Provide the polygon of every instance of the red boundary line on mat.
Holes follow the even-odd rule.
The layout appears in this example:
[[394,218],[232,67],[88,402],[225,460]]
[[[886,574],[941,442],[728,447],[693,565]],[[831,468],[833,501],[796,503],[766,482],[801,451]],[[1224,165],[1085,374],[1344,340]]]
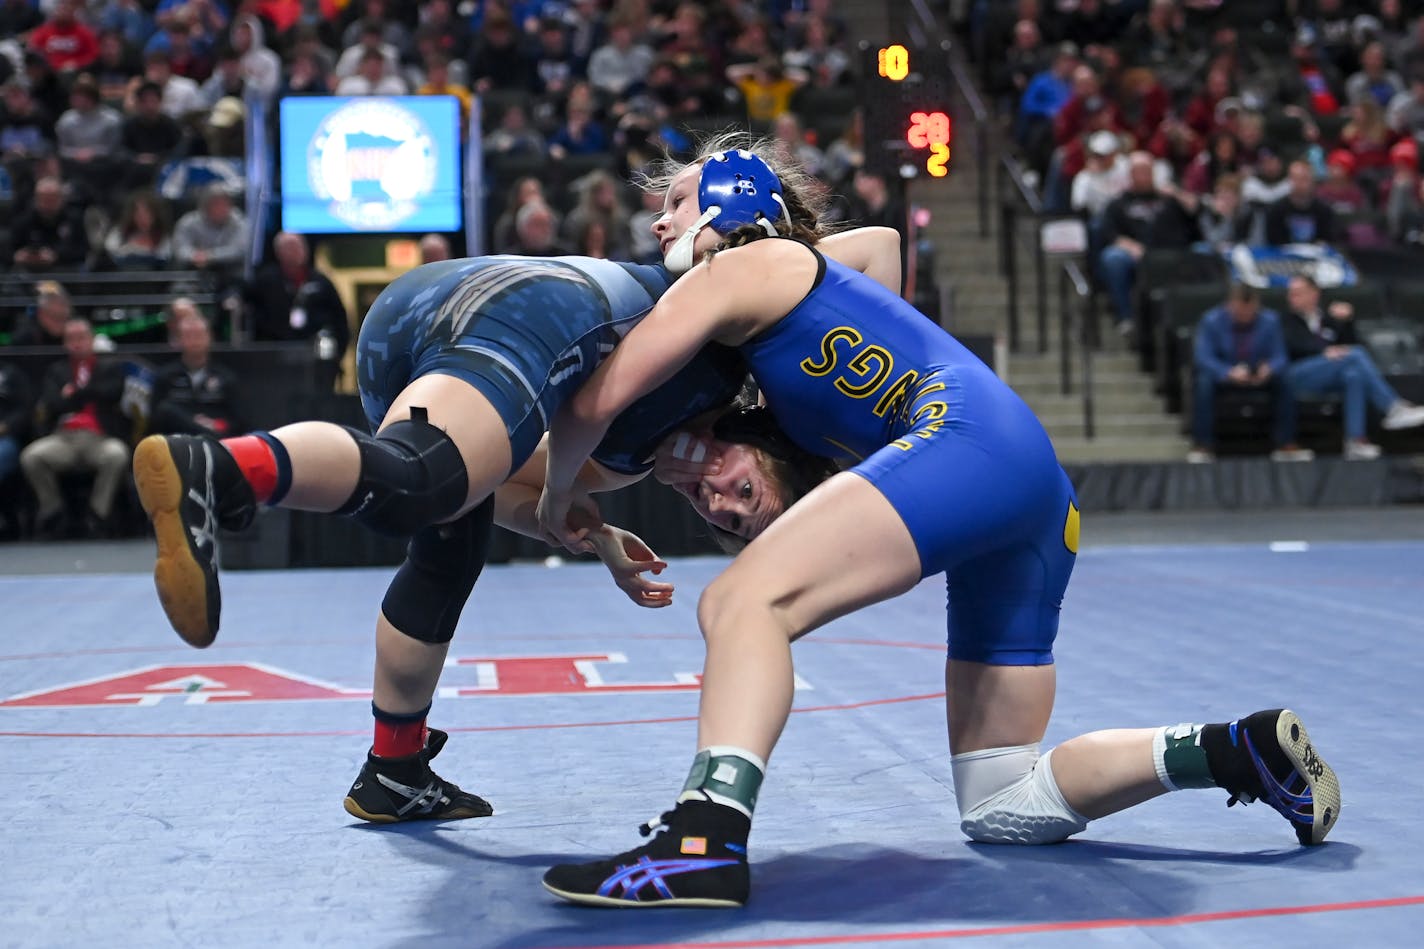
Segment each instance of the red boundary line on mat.
[[1141,927],[1160,927],[1257,918],[1385,908],[1424,904],[1424,895],[1383,899],[1297,906],[1260,908],[1162,917],[1136,918],[1117,918],[909,932],[778,938],[772,939],[641,944],[609,944],[584,949],[777,949],[781,947],[842,945],[920,940],[1012,935]]
[[[171,733],[105,733],[0,731],[0,737],[31,738],[123,738],[138,739],[189,738],[194,739],[237,738],[330,737],[340,737],[369,734],[368,729],[292,732]],[[444,730],[454,733],[469,733],[546,730],[689,722],[698,720],[696,715],[644,719],[561,723],[541,723],[508,725],[452,727]],[[944,698],[946,693],[942,692],[876,699],[833,705],[812,706],[792,709],[793,714],[827,711],[850,710],[885,705]]]

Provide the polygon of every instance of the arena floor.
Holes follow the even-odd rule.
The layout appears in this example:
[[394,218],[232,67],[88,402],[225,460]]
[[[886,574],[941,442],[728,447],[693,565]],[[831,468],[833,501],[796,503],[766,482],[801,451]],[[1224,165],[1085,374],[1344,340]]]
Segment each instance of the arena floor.
[[691,758],[701,650],[694,620],[696,593],[722,565],[718,559],[677,560],[666,575],[679,585],[674,607],[646,612],[628,604],[597,565],[489,567],[465,613],[431,722],[454,733],[438,770],[495,804],[489,820],[376,828],[353,820],[339,806],[368,746],[372,619],[389,570],[226,574],[223,634],[209,651],[188,650],[166,627],[147,576],[148,544],[0,546],[0,761],[6,819],[0,825],[0,946],[718,947],[929,945],[966,939],[987,946],[1395,946],[1412,944],[1424,922],[1424,825],[1419,820],[1424,768],[1408,756],[1422,721],[1418,694],[1424,682],[1424,508],[1269,515],[1111,516],[1084,519],[1084,549],[1066,602],[1057,651],[1061,684],[1049,744],[1095,728],[1219,720],[1282,704],[1298,711],[1343,783],[1343,819],[1325,847],[1306,850],[1266,805],[1226,809],[1224,792],[1185,791],[1095,823],[1070,844],[1034,849],[976,846],[959,835],[944,734],[941,670],[943,585],[937,582],[827,627],[796,647],[801,689],[765,786],[752,843],[754,899],[743,911],[600,912],[559,904],[537,884],[549,863],[604,856],[638,843],[636,825],[668,806]]

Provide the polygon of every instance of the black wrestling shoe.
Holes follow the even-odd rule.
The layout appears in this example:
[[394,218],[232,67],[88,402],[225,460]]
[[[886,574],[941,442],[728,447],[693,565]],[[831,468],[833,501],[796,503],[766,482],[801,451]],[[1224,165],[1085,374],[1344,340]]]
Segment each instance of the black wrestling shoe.
[[727,908],[740,907],[748,900],[750,883],[746,844],[751,820],[733,808],[704,801],[685,801],[639,829],[644,836],[659,831],[650,843],[604,861],[554,866],[543,877],[543,886],[559,898],[585,905],[617,907],[682,907]]
[[415,820],[452,820],[491,816],[492,806],[483,799],[441,778],[430,769],[429,761],[438,755],[448,739],[448,734],[438,729],[428,729],[425,748],[413,755],[396,758],[381,758],[369,753],[366,762],[343,802],[346,811],[357,818],[376,823],[391,823]]
[[1316,751],[1299,717],[1289,710],[1277,709],[1258,712],[1224,726],[1227,748],[1207,748],[1211,770],[1220,785],[1232,794],[1227,805],[1264,800],[1290,822],[1301,845],[1320,845],[1338,821],[1342,803],[1337,776]]
[[154,578],[160,601],[174,629],[190,645],[201,648],[211,645],[218,631],[221,604],[217,560],[217,529],[240,530],[249,525],[256,511],[255,495],[231,455],[213,439],[183,435],[153,435],[142,440],[134,451],[133,472],[141,503],[153,525],[157,543]]

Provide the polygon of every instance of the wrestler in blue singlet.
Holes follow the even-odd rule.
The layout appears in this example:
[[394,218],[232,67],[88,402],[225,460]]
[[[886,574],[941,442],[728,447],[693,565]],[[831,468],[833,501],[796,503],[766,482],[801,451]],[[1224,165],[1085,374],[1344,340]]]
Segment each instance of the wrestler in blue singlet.
[[[526,461],[560,403],[583,382],[612,347],[655,304],[673,280],[665,268],[577,257],[535,258],[501,256],[442,262],[423,266],[395,280],[375,301],[362,325],[358,346],[358,374],[362,403],[373,431],[379,425],[394,398],[413,378],[432,372],[457,376],[484,393],[504,419],[514,451],[514,469]],[[746,364],[737,350],[713,344],[703,348],[679,373],[621,413],[592,457],[611,471],[639,475],[651,469],[653,454],[661,441],[693,418],[732,402],[745,383]]]
[[492,256],[439,262],[422,266],[393,281],[375,300],[361,327],[357,350],[357,373],[362,404],[372,429],[379,426],[394,399],[415,378],[435,372],[460,378],[485,394],[505,422],[513,453],[512,471],[529,457],[559,406],[580,386],[620,339],[649,312],[674,279],[665,268],[578,257],[545,258]]
[[913,307],[878,284],[807,247],[821,267],[812,290],[786,317],[741,347],[765,400],[787,435],[812,453],[854,463],[850,470],[868,480],[885,495],[909,529],[920,555],[922,577],[947,572],[950,658],[1009,665],[1050,664],[1060,605],[1076,557],[1079,518],[1073,489],[1042,426],[1027,405],[979,359]]

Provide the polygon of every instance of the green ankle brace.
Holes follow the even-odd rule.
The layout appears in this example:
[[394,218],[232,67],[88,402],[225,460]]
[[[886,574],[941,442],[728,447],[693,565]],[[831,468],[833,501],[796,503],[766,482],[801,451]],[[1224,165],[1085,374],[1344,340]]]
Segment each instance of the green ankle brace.
[[714,746],[697,752],[680,799],[685,799],[690,792],[698,792],[708,800],[734,808],[750,817],[755,807],[757,795],[764,777],[765,765],[757,756],[750,752],[730,746]]

